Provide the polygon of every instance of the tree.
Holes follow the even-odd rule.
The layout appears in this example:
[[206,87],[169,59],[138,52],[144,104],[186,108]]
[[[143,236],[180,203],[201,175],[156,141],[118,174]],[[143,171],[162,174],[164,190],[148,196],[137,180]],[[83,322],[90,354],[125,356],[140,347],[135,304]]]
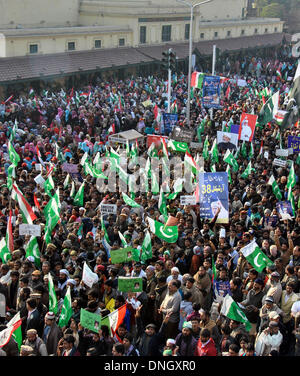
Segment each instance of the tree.
[[270,4],[262,8],[262,10],[260,16],[263,17],[278,18],[282,18],[283,16],[284,10],[282,6],[278,3],[272,3],[274,4]]

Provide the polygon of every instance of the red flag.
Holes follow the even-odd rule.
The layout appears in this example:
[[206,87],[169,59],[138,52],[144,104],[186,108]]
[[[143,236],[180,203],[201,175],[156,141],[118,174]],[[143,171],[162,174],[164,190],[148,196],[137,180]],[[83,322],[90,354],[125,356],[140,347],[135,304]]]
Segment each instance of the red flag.
[[228,87],[226,91],[226,94],[225,95],[228,100],[231,93],[231,88],[229,84]]
[[8,248],[11,253],[14,251],[14,244],[13,240],[12,225],[12,210],[10,210],[9,213],[9,218],[7,226],[7,244]]
[[34,201],[35,205],[40,212],[41,212],[41,208],[38,201],[36,196],[34,192]]

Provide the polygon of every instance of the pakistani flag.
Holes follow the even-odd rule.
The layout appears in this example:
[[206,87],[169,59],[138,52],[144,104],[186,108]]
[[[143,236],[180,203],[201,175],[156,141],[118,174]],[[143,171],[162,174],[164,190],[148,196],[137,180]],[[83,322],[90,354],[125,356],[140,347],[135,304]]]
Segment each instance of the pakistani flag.
[[119,230],[118,232],[119,236],[123,246],[125,248],[129,246],[125,238],[121,232]]
[[21,322],[20,312],[16,312],[18,313],[6,324],[6,326],[12,328],[13,326],[14,330],[12,333],[12,336],[18,345],[19,352],[22,344],[22,331],[21,326],[22,320]]
[[13,178],[16,178],[15,167],[16,166],[12,164],[8,167],[7,172],[7,186],[9,190],[11,190],[13,185]]
[[111,247],[109,243],[109,239],[107,231],[102,217],[101,215],[101,230],[104,232],[104,236],[102,240],[102,243],[106,251],[108,258],[112,257],[110,255],[110,253]]
[[268,100],[263,106],[258,116],[257,122],[261,125],[265,125],[271,121],[272,121],[275,115],[278,111],[279,97],[279,91],[278,91],[270,98]]
[[282,198],[282,194],[278,185],[273,175],[272,175],[269,180],[267,184],[272,186],[272,189],[273,193],[278,200],[281,200]]
[[233,171],[236,172],[239,170],[239,166],[236,160],[232,154],[228,148],[223,158],[223,160],[231,166],[233,167]]
[[3,237],[0,242],[0,257],[5,265],[6,264],[8,263],[8,262],[12,257],[10,252],[7,246],[5,237]]
[[172,193],[168,195],[168,199],[171,200],[175,199],[177,197],[178,193],[182,192],[183,188],[183,184],[184,180],[183,178],[179,178],[174,182],[173,187],[174,193]]
[[188,151],[189,153],[189,148],[187,143],[185,142],[180,142],[172,140],[169,140],[168,144],[168,148],[173,151],[182,152],[186,153],[184,152]]
[[138,208],[142,206],[140,205],[133,200],[126,194],[123,191],[122,193],[122,197],[126,205],[130,205],[129,206]]
[[74,198],[73,197],[75,196],[75,184],[73,180],[71,183],[70,197]]
[[232,184],[232,180],[231,175],[230,165],[228,165],[226,169],[226,171],[228,174],[228,181],[231,185]]
[[218,163],[219,161],[219,156],[218,158],[219,153],[218,151],[216,137],[215,139],[212,146],[210,153],[211,153],[211,160],[212,164]]
[[63,187],[65,190],[68,186],[70,182],[70,176],[68,173],[63,183]]
[[67,326],[71,317],[73,313],[72,307],[71,302],[72,304],[71,297],[71,293],[70,286],[68,286],[67,291],[65,295],[62,308],[59,319],[58,326],[62,328],[63,327]]
[[203,150],[202,155],[205,161],[206,160],[209,158],[209,153],[208,148],[209,146],[208,135],[207,135],[204,142]]
[[152,251],[151,236],[148,230],[147,229],[142,245],[141,261],[145,261],[152,258]]
[[247,148],[246,143],[247,142],[243,141],[241,149],[241,154],[245,159],[247,156]]
[[58,303],[54,285],[53,280],[53,279],[50,273],[48,273],[48,281],[49,299],[49,311],[54,313],[56,315],[58,311]]
[[150,229],[156,236],[165,241],[169,243],[174,243],[177,241],[178,237],[178,227],[176,226],[167,226],[157,221],[156,221],[149,217],[147,217],[148,222],[150,227]]
[[74,198],[74,202],[73,200],[74,205],[79,206],[83,206],[84,200],[84,187],[85,183],[84,181],[81,185]]
[[250,161],[247,166],[243,173],[241,174],[241,178],[245,179],[249,177],[248,176],[252,173],[251,172],[256,170],[253,168],[252,167],[251,161]]
[[300,108],[300,63],[298,62],[297,70],[296,71],[291,88],[287,96],[288,102],[286,110],[287,110],[287,114],[285,114],[284,118],[281,124],[281,129],[284,129],[288,127],[292,126],[299,120]]
[[222,304],[221,311],[220,313],[229,318],[236,321],[244,323],[247,331],[250,331],[252,327],[251,323],[250,323],[242,309],[239,307],[237,303],[233,300],[231,296],[227,294],[224,298]]
[[14,166],[17,166],[20,160],[20,156],[19,155],[15,150],[10,141],[8,141],[8,150],[9,158],[11,162]]
[[251,159],[254,157],[254,149],[253,144],[254,143],[250,142],[250,146],[249,155],[248,154],[250,160]]
[[191,154],[187,152],[186,151],[184,160],[184,164],[193,174],[197,175],[199,167],[197,165],[195,161],[191,155]]
[[287,181],[287,189],[289,189],[289,187],[293,188],[296,184],[296,177],[294,168],[294,164],[292,161],[292,165],[290,169],[289,175]]
[[252,242],[241,249],[241,251],[243,255],[247,260],[258,272],[262,272],[267,266],[273,265],[273,263],[263,252],[259,247],[255,241],[252,241]]
[[45,193],[49,196],[52,197],[51,191],[54,190],[55,187],[54,182],[52,178],[52,177],[51,173],[46,180],[44,186]]
[[160,212],[163,216],[165,220],[166,221],[168,217],[167,209],[167,205],[166,198],[163,191],[162,187],[161,186],[160,192],[158,204],[158,207]]
[[16,133],[16,132],[18,129],[18,123],[16,118],[15,121],[13,128],[12,128],[9,140],[12,142],[14,140]]
[[154,173],[151,173],[151,190],[153,193],[154,194],[158,194],[159,192],[159,183],[157,177],[157,175],[155,171],[151,171]]
[[289,186],[288,191],[287,199],[290,201],[293,212],[293,215],[295,215],[295,209],[296,211],[295,204],[295,200],[292,192],[292,188],[293,187]]
[[35,236],[31,236],[31,237],[26,247],[26,256],[24,257],[28,258],[30,256],[34,257],[34,262],[36,266],[37,267],[39,268],[41,264],[40,257],[40,253],[38,244],[37,239]]

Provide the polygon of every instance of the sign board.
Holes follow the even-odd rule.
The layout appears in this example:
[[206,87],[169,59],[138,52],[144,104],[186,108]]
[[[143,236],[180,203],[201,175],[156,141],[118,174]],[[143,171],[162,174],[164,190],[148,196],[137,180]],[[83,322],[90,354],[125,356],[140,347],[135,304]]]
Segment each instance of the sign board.
[[178,114],[164,113],[163,114],[163,121],[161,124],[161,134],[168,135],[171,133],[173,129],[176,125],[178,120]]
[[180,205],[196,205],[196,197],[194,196],[181,196],[180,199]]
[[43,187],[44,187],[45,183],[45,181],[41,174],[37,175],[34,179],[34,181],[39,185]]
[[80,323],[83,327],[88,329],[98,334],[101,327],[101,316],[97,314],[93,313],[81,308],[80,315]]
[[186,142],[188,143],[192,142],[194,134],[194,130],[185,129],[178,126],[175,126],[172,132],[172,137],[170,137],[176,141]]
[[19,235],[23,235],[38,236],[40,237],[41,235],[41,227],[40,225],[26,224],[20,224],[19,227]]
[[246,80],[242,79],[238,79],[237,81],[237,85],[240,87],[246,87],[247,85],[247,84]]
[[78,173],[78,166],[77,164],[73,164],[65,162],[65,163],[62,164],[62,169],[64,172],[71,173]]
[[299,152],[300,150],[300,137],[289,135],[288,138],[288,148],[293,148],[294,152]]
[[99,206],[101,214],[117,214],[117,205],[113,204],[102,204]]
[[42,171],[42,165],[40,164],[35,164],[35,167],[36,171]]
[[277,156],[284,157],[288,157],[289,153],[289,149],[276,149],[275,151],[275,155]]
[[209,108],[218,108],[216,109],[222,108],[220,98],[221,90],[221,86],[220,77],[218,76],[206,76],[206,74],[203,80],[202,97],[202,103],[204,107]]
[[120,276],[119,278],[118,276],[118,291],[123,292],[139,292],[143,291],[143,283],[142,278],[138,277],[124,277]]
[[115,142],[116,143],[126,144],[126,139],[117,137],[110,136],[109,139],[110,142],[113,143]]
[[242,113],[241,118],[239,130],[239,140],[252,142],[253,137],[256,123],[257,119],[258,116],[256,115],[246,113]]
[[270,152],[266,151],[264,153],[264,158],[267,159],[269,158],[269,153]]
[[203,145],[203,143],[191,142],[190,141],[190,145],[189,145],[191,149],[201,149]]
[[273,165],[276,166],[285,167],[287,162],[287,161],[276,158],[273,160]]

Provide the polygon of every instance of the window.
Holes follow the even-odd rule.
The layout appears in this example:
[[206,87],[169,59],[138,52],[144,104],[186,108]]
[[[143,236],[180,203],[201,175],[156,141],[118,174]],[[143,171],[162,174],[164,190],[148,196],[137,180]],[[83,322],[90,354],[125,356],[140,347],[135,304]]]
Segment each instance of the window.
[[95,40],[95,42],[94,47],[97,48],[101,48],[101,40]]
[[204,39],[204,33],[201,33],[200,35],[200,39]]
[[146,26],[141,26],[140,29],[140,42],[141,44],[145,44],[146,42]]
[[119,46],[125,46],[125,39],[124,38],[120,38],[119,41]]
[[231,34],[231,31],[229,29],[227,32],[227,33],[228,38]]
[[245,30],[243,28],[241,31],[241,35],[245,35]]
[[218,32],[214,32],[214,36],[215,38],[218,37]]
[[258,33],[258,29],[256,28],[255,27],[254,33],[257,34]]
[[75,50],[75,42],[68,42],[68,51],[71,51]]
[[268,31],[268,28],[265,28],[265,33],[269,32]]
[[36,44],[30,44],[29,46],[29,50],[30,54],[33,54],[38,53],[38,45]]
[[278,30],[278,28],[276,26],[274,29],[274,32],[277,32]]
[[190,28],[190,24],[185,24],[185,40],[189,40]]
[[162,41],[164,42],[171,41],[171,25],[166,25],[162,26]]

